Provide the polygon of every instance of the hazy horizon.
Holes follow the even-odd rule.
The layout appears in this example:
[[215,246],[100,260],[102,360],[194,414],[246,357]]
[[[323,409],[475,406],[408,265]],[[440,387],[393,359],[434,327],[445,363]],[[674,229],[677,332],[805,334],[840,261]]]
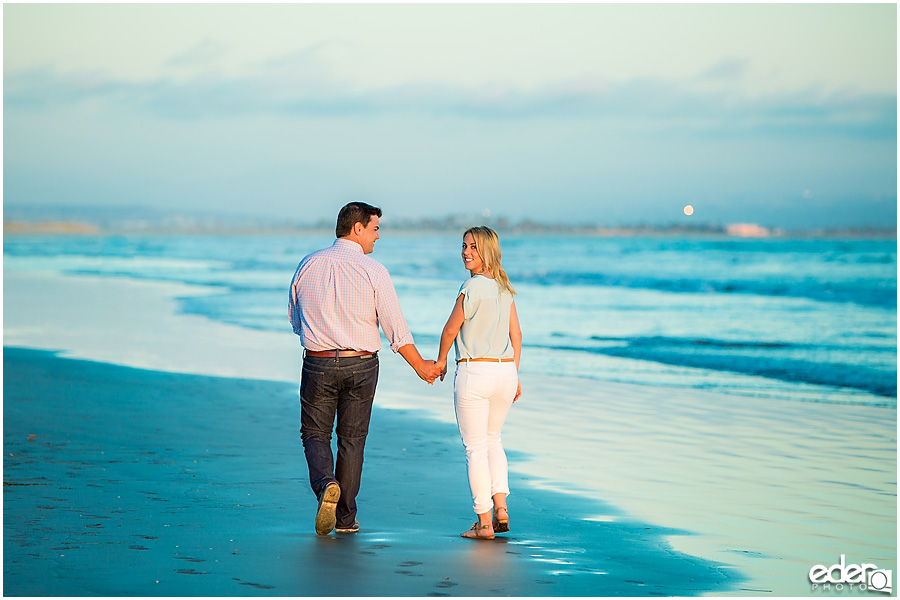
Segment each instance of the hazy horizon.
[[403,218],[490,213],[497,217],[577,224],[714,224],[744,222],[787,228],[883,227],[897,222],[897,16],[895,4],[562,4],[267,4],[5,4],[4,15],[4,206],[139,206],[313,222],[330,219],[346,201],[363,200]]

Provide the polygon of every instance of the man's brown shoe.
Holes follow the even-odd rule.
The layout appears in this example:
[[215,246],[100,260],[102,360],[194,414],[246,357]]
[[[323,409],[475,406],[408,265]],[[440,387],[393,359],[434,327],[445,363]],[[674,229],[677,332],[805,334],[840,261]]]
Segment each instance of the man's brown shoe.
[[336,482],[332,482],[326,485],[319,498],[318,508],[317,512],[315,525],[316,533],[320,535],[327,535],[334,529],[336,521],[335,512],[336,508],[336,504],[340,497],[341,491],[339,486]]

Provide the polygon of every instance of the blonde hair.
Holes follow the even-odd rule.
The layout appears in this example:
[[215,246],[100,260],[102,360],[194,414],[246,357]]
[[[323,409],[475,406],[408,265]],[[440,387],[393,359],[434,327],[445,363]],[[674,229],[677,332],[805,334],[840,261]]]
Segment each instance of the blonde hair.
[[499,240],[497,233],[489,227],[484,226],[470,227],[463,233],[463,240],[467,234],[471,234],[475,242],[477,251],[483,262],[485,271],[490,273],[494,280],[498,282],[501,288],[507,290],[512,296],[517,293],[509,281],[507,274],[501,265],[501,252]]

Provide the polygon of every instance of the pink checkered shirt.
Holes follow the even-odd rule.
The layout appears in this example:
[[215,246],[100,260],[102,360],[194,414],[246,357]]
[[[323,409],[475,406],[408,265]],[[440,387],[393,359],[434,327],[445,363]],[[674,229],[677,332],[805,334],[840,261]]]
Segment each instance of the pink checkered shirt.
[[349,240],[336,239],[332,246],[310,254],[301,261],[292,280],[289,303],[289,316],[294,332],[299,336],[303,347],[311,351],[346,349],[375,352],[381,349],[381,340],[378,329],[380,325],[394,352],[404,345],[414,343],[412,335],[402,314],[396,292],[387,269],[378,262],[364,254],[361,245]]

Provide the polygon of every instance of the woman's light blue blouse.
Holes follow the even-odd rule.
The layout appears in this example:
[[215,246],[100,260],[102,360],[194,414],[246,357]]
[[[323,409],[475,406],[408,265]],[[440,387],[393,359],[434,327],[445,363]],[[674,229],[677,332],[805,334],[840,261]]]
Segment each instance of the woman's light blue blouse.
[[465,320],[454,342],[456,350],[457,360],[464,358],[514,358],[514,352],[509,335],[510,310],[513,300],[512,295],[507,290],[503,290],[495,280],[478,275],[465,280],[458,293],[463,295],[463,307]]

